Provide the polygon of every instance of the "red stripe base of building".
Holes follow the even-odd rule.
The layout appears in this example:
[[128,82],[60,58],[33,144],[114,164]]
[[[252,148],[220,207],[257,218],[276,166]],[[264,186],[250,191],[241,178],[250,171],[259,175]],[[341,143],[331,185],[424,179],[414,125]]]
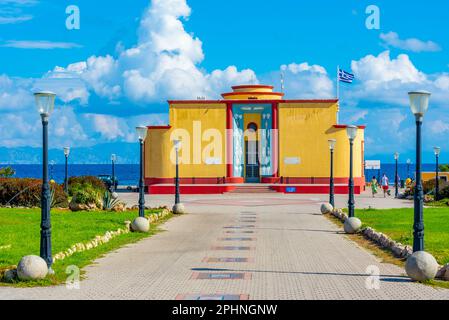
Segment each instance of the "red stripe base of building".
[[[268,185],[269,189],[273,190],[280,193],[313,194],[329,194],[329,178],[293,178],[281,177],[279,178],[263,178],[260,185]],[[183,194],[216,194],[231,193],[240,186],[244,185],[244,178],[234,178],[219,177],[215,178],[180,178],[180,192]],[[175,180],[164,178],[147,178],[145,181],[148,188],[148,194],[175,194]],[[348,178],[337,178],[334,180],[335,186],[335,194],[348,194],[349,190],[348,185]],[[354,178],[354,193],[359,194],[365,190],[365,182],[364,178]],[[250,189],[252,185],[245,185],[246,189]]]

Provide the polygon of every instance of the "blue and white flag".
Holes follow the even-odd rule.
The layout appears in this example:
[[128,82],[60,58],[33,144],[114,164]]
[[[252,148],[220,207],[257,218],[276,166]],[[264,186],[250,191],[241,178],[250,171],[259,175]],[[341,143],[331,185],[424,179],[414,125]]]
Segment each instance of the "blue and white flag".
[[338,76],[338,80],[342,82],[348,83],[352,83],[355,77],[354,75],[341,69],[339,69]]

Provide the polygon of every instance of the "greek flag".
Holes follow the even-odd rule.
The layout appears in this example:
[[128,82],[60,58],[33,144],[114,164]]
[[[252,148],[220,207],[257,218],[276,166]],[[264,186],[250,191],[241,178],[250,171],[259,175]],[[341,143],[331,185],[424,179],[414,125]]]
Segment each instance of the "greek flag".
[[338,80],[342,82],[348,83],[352,83],[355,77],[354,75],[341,69],[339,69],[338,76]]

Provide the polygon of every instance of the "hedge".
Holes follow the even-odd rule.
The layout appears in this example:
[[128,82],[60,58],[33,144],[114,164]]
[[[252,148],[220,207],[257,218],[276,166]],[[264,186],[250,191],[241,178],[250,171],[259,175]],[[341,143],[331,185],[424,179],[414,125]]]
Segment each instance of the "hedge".
[[[42,180],[34,179],[4,178],[0,178],[0,205],[6,206],[4,205],[27,207],[40,207],[41,203],[41,190]],[[68,207],[68,200],[62,186],[55,183],[50,184],[51,191],[54,195],[51,200],[54,207]]]

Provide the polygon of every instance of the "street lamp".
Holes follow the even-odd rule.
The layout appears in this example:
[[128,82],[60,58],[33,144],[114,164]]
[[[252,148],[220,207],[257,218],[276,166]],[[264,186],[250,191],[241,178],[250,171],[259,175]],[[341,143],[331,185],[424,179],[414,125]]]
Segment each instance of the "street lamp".
[[68,158],[70,154],[70,147],[64,147],[65,163],[65,172],[64,189],[65,191],[68,195]]
[[399,194],[398,189],[398,165],[399,155],[400,155],[397,151],[394,155],[395,163],[395,198],[398,198]]
[[111,156],[112,168],[112,182],[111,191],[114,192],[115,192],[116,188],[115,181],[115,163],[117,159],[116,154],[112,154]]
[[145,217],[145,209],[144,204],[145,206],[144,190],[145,186],[144,177],[144,153],[143,151],[144,147],[144,143],[147,136],[148,128],[144,126],[138,126],[140,127],[136,127],[136,131],[140,145],[140,170],[139,193],[139,217]]
[[435,258],[430,254],[424,251],[424,230],[423,207],[423,190],[421,173],[422,153],[422,138],[421,134],[423,118],[429,106],[430,93],[425,91],[409,92],[410,104],[412,112],[415,115],[416,121],[416,185],[414,195],[414,229],[413,254],[407,260],[405,267],[406,272],[413,280],[420,281],[424,281],[434,279],[438,271],[438,264]]
[[428,108],[429,104],[430,93],[423,91],[409,92],[411,112],[415,115],[416,123],[416,185],[414,195],[414,235],[413,252],[424,251],[424,233],[423,210],[423,197],[424,199],[421,173],[422,155],[422,136],[421,134],[423,118]]
[[43,130],[43,178],[41,200],[41,223],[40,256],[46,262],[50,272],[51,272],[51,266],[53,262],[52,256],[51,233],[50,199],[51,198],[48,177],[48,128],[49,118],[54,108],[56,95],[51,92],[43,91],[34,93],[36,105],[41,118]]
[[348,214],[349,218],[355,217],[354,208],[355,203],[354,198],[354,190],[353,169],[353,149],[354,141],[357,135],[358,127],[352,125],[347,127],[347,133],[350,143],[350,168],[349,187],[349,191],[348,210]]
[[180,192],[179,187],[180,189],[179,182],[179,151],[181,147],[181,141],[179,140],[174,140],[174,146],[176,154],[176,169],[175,188],[175,205],[179,204],[180,202]]
[[330,203],[334,209],[335,206],[334,191],[334,151],[336,144],[337,141],[334,139],[330,139],[328,140],[330,151],[330,198],[329,204]]
[[179,152],[182,146],[182,142],[179,140],[174,140],[174,147],[176,154],[176,168],[175,189],[175,205],[174,205],[172,210],[174,214],[183,214],[185,213],[185,209],[184,205],[180,202],[180,188],[179,167]]
[[441,148],[439,147],[434,147],[434,151],[436,158],[436,176],[435,197],[435,201],[438,201],[439,199],[439,157],[441,150]]
[[407,178],[410,178],[410,166],[412,162],[411,159],[407,159]]

